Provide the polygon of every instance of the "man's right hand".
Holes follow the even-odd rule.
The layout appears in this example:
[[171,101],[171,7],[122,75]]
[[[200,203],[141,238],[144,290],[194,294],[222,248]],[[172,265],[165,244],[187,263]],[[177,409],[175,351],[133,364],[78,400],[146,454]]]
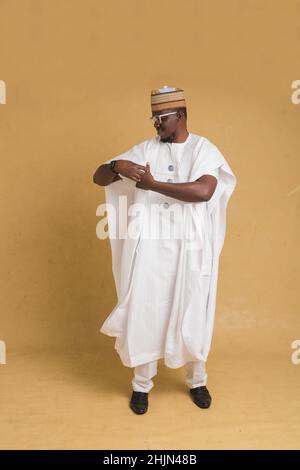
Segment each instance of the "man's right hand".
[[115,166],[114,170],[120,174],[120,175],[128,178],[138,183],[141,179],[141,175],[146,172],[146,167],[142,165],[137,164],[131,161],[125,160],[117,160]]

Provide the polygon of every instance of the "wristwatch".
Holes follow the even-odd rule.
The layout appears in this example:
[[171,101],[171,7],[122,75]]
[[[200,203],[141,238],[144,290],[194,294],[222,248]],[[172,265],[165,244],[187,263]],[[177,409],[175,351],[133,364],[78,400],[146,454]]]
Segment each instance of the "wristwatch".
[[114,168],[117,161],[116,160],[112,160],[110,163],[110,168],[114,173],[118,174],[118,173],[117,170],[116,172]]

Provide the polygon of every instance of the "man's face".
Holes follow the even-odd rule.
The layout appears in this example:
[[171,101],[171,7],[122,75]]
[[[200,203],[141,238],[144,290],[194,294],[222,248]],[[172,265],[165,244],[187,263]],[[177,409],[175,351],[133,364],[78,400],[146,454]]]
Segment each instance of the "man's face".
[[[178,114],[172,114],[170,115],[161,117],[161,124],[158,119],[154,122],[154,126],[162,142],[174,142],[177,136],[178,118]],[[154,112],[152,116],[157,116],[162,114],[177,111],[173,109],[168,109],[170,110],[166,110],[158,112]]]

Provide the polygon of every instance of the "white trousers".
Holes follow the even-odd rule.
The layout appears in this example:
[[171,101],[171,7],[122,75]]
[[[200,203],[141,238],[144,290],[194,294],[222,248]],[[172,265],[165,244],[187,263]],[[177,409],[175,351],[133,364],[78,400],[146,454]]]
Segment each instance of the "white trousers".
[[[132,380],[132,386],[134,391],[147,392],[147,393],[153,388],[154,384],[151,379],[157,374],[157,360],[151,362],[140,365],[134,368],[134,376]],[[184,365],[186,372],[185,382],[189,388],[195,388],[201,386],[206,385],[207,381],[207,375],[204,361],[192,361],[194,362],[189,362]]]

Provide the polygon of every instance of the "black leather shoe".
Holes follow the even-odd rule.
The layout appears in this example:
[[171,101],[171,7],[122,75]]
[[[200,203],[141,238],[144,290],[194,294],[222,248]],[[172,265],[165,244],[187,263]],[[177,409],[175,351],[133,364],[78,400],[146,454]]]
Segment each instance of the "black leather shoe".
[[130,402],[130,408],[137,414],[145,414],[148,408],[148,393],[144,392],[134,391],[133,390],[132,395]]
[[193,401],[198,407],[203,408],[209,408],[211,403],[212,399],[206,386],[201,386],[194,388],[190,388],[190,393]]

